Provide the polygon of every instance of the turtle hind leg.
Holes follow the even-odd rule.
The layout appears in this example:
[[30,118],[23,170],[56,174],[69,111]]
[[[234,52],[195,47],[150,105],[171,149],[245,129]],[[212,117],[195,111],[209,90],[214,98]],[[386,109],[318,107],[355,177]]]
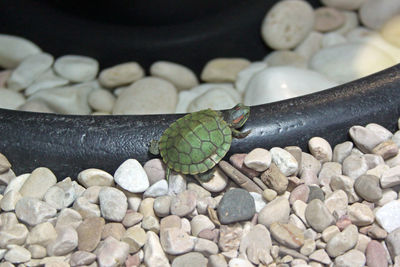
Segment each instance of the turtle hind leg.
[[201,182],[207,182],[214,176],[215,168],[213,168],[203,173],[197,174],[193,176],[197,179]]
[[232,129],[232,133],[233,137],[238,138],[242,138],[246,137],[249,133],[250,135],[251,130],[245,131],[246,132],[241,132],[235,129]]
[[150,153],[154,155],[158,155],[160,154],[159,149],[158,141],[153,139],[150,143],[149,150]]

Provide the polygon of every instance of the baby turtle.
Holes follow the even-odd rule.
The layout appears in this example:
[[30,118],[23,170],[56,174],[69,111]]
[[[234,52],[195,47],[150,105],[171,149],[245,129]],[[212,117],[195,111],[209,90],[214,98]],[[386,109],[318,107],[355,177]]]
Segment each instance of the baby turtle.
[[167,167],[167,173],[166,178],[168,179],[171,170],[181,173],[192,175],[201,181],[205,182],[210,180],[213,176],[215,166],[226,154],[231,146],[232,136],[236,138],[242,138],[248,135],[251,131],[241,132],[236,130],[244,125],[250,114],[250,108],[242,104],[239,104],[225,113],[209,109],[203,110],[188,114],[174,122],[164,132],[158,142],[153,140],[151,143],[149,152],[156,155],[160,154]]

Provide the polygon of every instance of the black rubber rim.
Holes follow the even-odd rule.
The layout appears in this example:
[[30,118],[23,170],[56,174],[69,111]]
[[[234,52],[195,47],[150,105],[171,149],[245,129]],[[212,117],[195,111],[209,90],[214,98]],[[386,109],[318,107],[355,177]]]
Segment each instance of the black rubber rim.
[[[182,115],[98,116],[69,116],[16,111],[0,109],[0,151],[5,154],[13,165],[13,170],[18,174],[30,172],[36,167],[43,166],[50,168],[60,180],[70,175],[73,179],[81,171],[88,168],[100,168],[113,174],[117,167],[126,159],[133,158],[143,163],[152,158],[148,151],[148,144],[153,139],[158,139],[162,133],[171,123]],[[348,140],[348,129],[353,125],[363,125],[373,122],[378,123],[392,131],[397,130],[397,120],[400,115],[400,64],[367,77],[325,91],[283,101],[252,107],[250,117],[243,129],[252,131],[246,139],[234,140],[228,156],[234,153],[247,152],[256,147],[270,148],[274,146],[284,147],[290,145],[297,145],[306,150],[309,138],[316,136],[324,137],[332,145]]]

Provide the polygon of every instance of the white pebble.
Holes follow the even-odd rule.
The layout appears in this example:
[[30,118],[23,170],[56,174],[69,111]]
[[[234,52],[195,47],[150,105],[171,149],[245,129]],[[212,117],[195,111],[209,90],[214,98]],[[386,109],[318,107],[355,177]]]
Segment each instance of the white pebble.
[[70,82],[69,81],[56,75],[52,69],[49,69],[38,77],[32,84],[25,89],[24,94],[27,96],[29,96],[40,90],[54,88],[66,85]]
[[246,59],[240,58],[218,58],[211,60],[207,63],[202,71],[201,75],[201,79],[206,82],[235,82],[238,73],[250,65],[250,61]]
[[363,24],[370,28],[375,30],[379,30],[383,25],[387,21],[392,17],[400,12],[400,2],[397,0],[382,0],[378,1],[374,0],[366,0],[361,6],[359,12],[360,19]]
[[379,208],[375,213],[376,221],[389,233],[396,229],[396,228],[400,227],[400,201],[398,200],[394,200],[389,202],[382,207]]
[[14,245],[5,253],[4,258],[5,261],[15,264],[22,263],[29,261],[31,258],[31,253],[25,248],[21,246]]
[[295,52],[290,50],[276,50],[278,51],[273,51],[267,55],[264,59],[264,60],[268,65],[269,67],[278,66],[288,66],[300,68],[307,68],[308,63],[306,59],[302,56]]
[[308,34],[308,36],[295,48],[294,52],[295,52],[303,57],[307,60],[309,60],[315,53],[321,49],[321,44],[323,36],[323,34],[315,31],[313,31]]
[[99,193],[99,200],[101,215],[107,220],[121,222],[125,215],[128,207],[127,198],[124,193],[120,190],[116,188],[112,187],[103,187]]
[[128,159],[121,164],[116,171],[114,175],[114,179],[116,183],[124,189],[130,192],[135,193],[140,193],[145,191],[149,186],[149,181],[146,173],[143,168],[137,160],[133,159]]
[[330,47],[333,46],[347,43],[347,39],[342,35],[336,32],[331,32],[324,34],[321,41],[322,48]]
[[355,10],[359,8],[365,1],[366,0],[350,0],[352,1],[346,0],[321,0],[321,1],[324,5],[340,9],[349,10]]
[[342,13],[344,14],[345,18],[345,23],[338,29],[333,32],[344,35],[348,33],[354,29],[359,25],[358,16],[359,15],[355,12],[349,11],[343,11]]
[[251,151],[245,156],[243,164],[252,169],[257,171],[262,172],[269,168],[272,158],[271,159],[271,154],[268,150],[260,148],[256,148]]
[[213,177],[207,182],[200,182],[201,186],[205,188],[207,191],[212,192],[219,192],[225,189],[227,185],[229,180],[225,173],[219,168],[217,167],[215,167],[215,171]]
[[0,66],[7,69],[10,68],[14,68],[18,66],[23,60],[29,56],[40,53],[41,49],[36,45],[30,41],[21,37],[4,34],[0,34]]
[[110,91],[102,89],[96,89],[98,90],[94,90],[89,94],[88,99],[88,103],[91,108],[97,111],[107,112],[111,113],[115,103],[116,99],[115,97]]
[[242,70],[237,74],[237,78],[235,82],[235,85],[236,89],[239,93],[243,93],[245,90],[247,85],[250,80],[254,75],[267,67],[267,64],[264,62],[254,62],[249,65],[249,66]]
[[16,109],[20,106],[25,103],[25,97],[20,93],[15,91],[2,88],[0,88],[0,108],[9,109]]
[[324,139],[320,137],[314,137],[309,140],[308,145],[309,148],[311,153],[315,158],[323,163],[323,162],[327,162],[332,160],[332,149],[329,143]]
[[99,64],[96,60],[89,57],[76,55],[67,55],[58,58],[54,64],[54,69],[60,76],[73,82],[83,82],[93,80],[96,76],[99,68]]
[[297,171],[298,167],[298,164],[294,156],[287,151],[281,148],[277,147],[273,147],[270,151],[272,159],[272,162],[274,162],[280,170],[285,176],[289,176],[293,174]]
[[242,102],[239,94],[236,90],[228,88],[221,87],[219,88],[213,88],[208,90],[204,93],[193,100],[189,105],[186,112],[194,112],[209,108],[216,110],[229,109],[235,106],[237,103]]
[[102,70],[99,75],[99,83],[103,86],[107,88],[113,88],[127,84],[131,83],[140,79],[144,76],[144,71],[138,63],[134,62],[128,62],[126,63],[122,63],[106,69]]
[[150,197],[155,198],[161,196],[167,195],[168,191],[168,182],[164,179],[158,181],[153,184],[148,188],[146,190],[143,195],[143,197]]
[[198,80],[196,76],[193,71],[186,67],[182,65],[176,63],[165,61],[157,61],[151,65],[150,70],[150,74],[153,76],[159,77],[169,81],[170,82],[175,85],[178,90],[185,90],[189,89],[198,85]]

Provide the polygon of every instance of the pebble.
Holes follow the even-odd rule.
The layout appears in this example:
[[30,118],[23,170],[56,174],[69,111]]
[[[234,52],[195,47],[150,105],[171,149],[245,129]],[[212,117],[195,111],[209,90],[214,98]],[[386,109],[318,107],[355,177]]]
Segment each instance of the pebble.
[[274,147],[270,149],[272,160],[280,170],[285,176],[289,176],[293,174],[297,171],[298,167],[298,163],[292,154],[291,154],[287,151],[281,148],[277,147]]
[[113,186],[114,182],[113,181],[113,176],[103,170],[91,168],[92,169],[87,169],[80,172],[77,177],[78,181],[86,188],[93,186]]
[[228,267],[227,263],[224,256],[220,254],[216,254],[218,255],[211,255],[208,260],[208,267]]
[[152,231],[158,234],[160,230],[160,226],[159,222],[157,218],[152,216],[147,216],[143,218],[141,226],[144,230],[148,231]]
[[[166,175],[166,167],[162,159],[158,158],[153,158],[155,159],[151,159],[144,164],[143,167],[147,175],[150,185],[154,184],[154,183],[163,179],[165,179]],[[170,175],[169,179],[170,181],[175,174],[173,171]]]
[[262,181],[271,189],[272,189],[278,193],[276,194],[281,194],[285,192],[287,188],[289,183],[287,178],[281,171],[277,166],[275,163],[271,163],[270,167],[266,171],[262,173],[261,178]]
[[200,232],[206,229],[211,230],[215,229],[215,225],[214,224],[207,216],[203,215],[196,215],[191,221],[190,223],[191,227],[191,234],[194,236],[198,236]]
[[101,213],[99,206],[95,204],[91,203],[84,197],[78,197],[75,201],[72,207],[75,210],[84,218],[90,217],[92,216],[99,217]]
[[195,245],[195,241],[183,230],[178,228],[173,227],[175,228],[168,228],[160,232],[160,240],[163,250],[167,253],[173,255],[178,255],[186,253],[192,251]]
[[125,230],[124,226],[120,223],[108,223],[104,225],[102,233],[101,239],[104,240],[111,236],[112,237],[117,240],[120,241],[122,237],[125,232]]
[[170,175],[168,182],[168,194],[171,195],[176,195],[186,190],[187,183],[185,175],[173,172]]
[[347,41],[347,39],[342,35],[336,32],[331,32],[324,34],[322,38],[321,43],[322,48],[330,47],[333,46],[346,43]]
[[306,2],[295,0],[280,2],[276,4],[269,10],[262,23],[261,32],[262,37],[268,46],[276,50],[285,50],[293,48],[301,42],[311,31],[314,25],[314,13],[312,7]]
[[104,218],[100,217],[91,217],[85,219],[76,229],[78,236],[78,249],[82,251],[92,252],[96,248],[100,241],[105,222]]
[[340,27],[344,24],[345,20],[345,16],[341,12],[334,8],[328,7],[321,7],[316,9],[315,9],[314,13],[315,15],[314,30],[322,32],[329,32],[334,30]]
[[146,241],[144,245],[144,263],[149,267],[157,267],[166,266],[164,267],[170,266],[169,262],[164,252],[160,243],[158,235],[151,231],[146,232]]
[[250,61],[246,59],[242,58],[217,58],[208,62],[203,69],[201,75],[201,79],[206,82],[235,82],[236,79],[239,72],[244,69],[250,65]]
[[58,75],[73,82],[84,82],[93,80],[96,76],[99,68],[99,63],[94,59],[89,57],[77,55],[66,55],[56,59],[54,63],[54,69]]
[[232,189],[226,192],[223,196],[219,204],[217,209],[219,221],[223,224],[227,224],[242,221],[251,219],[256,212],[255,207],[255,203],[253,197],[249,193],[249,192],[243,189],[235,188],[237,189]]
[[[396,229],[389,233],[385,241],[388,250],[392,258],[394,258],[400,255],[400,228],[396,228]],[[385,243],[382,243],[383,246]]]
[[103,187],[99,193],[99,201],[101,214],[106,220],[121,222],[125,216],[128,206],[127,202],[127,198],[122,191],[112,187]]
[[400,15],[395,15],[397,16],[394,16],[383,25],[380,31],[381,34],[384,39],[388,42],[395,46],[400,47],[400,42],[398,30],[400,22]]
[[335,235],[327,242],[326,248],[326,252],[332,257],[336,257],[341,255],[353,248],[354,248],[357,243],[358,239],[358,230],[356,226],[354,225],[348,225],[342,232]]
[[353,143],[349,141],[345,141],[345,142],[338,144],[334,147],[332,160],[335,162],[342,163],[344,159],[348,157],[350,154],[353,148]]
[[121,240],[129,245],[129,253],[135,253],[139,251],[140,248],[144,246],[147,237],[144,229],[137,225],[129,228],[126,230],[121,239]]
[[335,223],[335,219],[334,218],[322,201],[318,199],[315,199],[308,203],[308,204],[305,211],[305,217],[307,222],[315,231],[320,232],[321,232],[326,228],[331,225]]
[[243,173],[250,178],[255,178],[253,177],[259,176],[259,172],[247,167],[244,163],[244,160],[247,155],[248,154],[242,153],[240,154],[234,154],[231,156],[229,160],[232,165],[237,169]]
[[276,222],[287,223],[289,219],[290,209],[290,205],[288,199],[282,196],[280,196],[270,202],[259,212],[258,219],[258,223],[262,224],[268,227],[273,223]]
[[15,208],[15,212],[19,220],[27,223],[32,226],[36,225],[45,221],[55,216],[57,212],[57,210],[48,204],[42,201],[35,198],[29,197],[22,197],[17,203]]
[[161,196],[167,195],[168,191],[168,184],[167,180],[163,179],[153,184],[148,188],[146,190],[143,194],[144,197],[150,197],[155,198]]
[[383,189],[382,197],[376,204],[380,207],[381,207],[393,200],[397,199],[398,196],[395,190],[388,188],[390,189]]
[[177,91],[174,85],[167,81],[156,77],[145,77],[135,82],[121,92],[118,96],[112,111],[112,115],[124,115],[153,114],[161,114],[174,113],[178,98]]
[[238,92],[242,93],[244,92],[249,81],[254,75],[255,74],[264,69],[267,67],[267,63],[258,61],[257,62],[253,62],[247,67],[240,71],[237,75],[237,77],[235,83],[235,88],[236,88]]
[[[254,75],[250,80],[246,88],[244,95],[244,105],[256,105],[273,102],[312,93],[336,86],[338,84],[329,80],[324,76],[315,71],[288,66],[278,66],[274,67],[270,67],[263,70]],[[276,90],[276,88],[280,88],[280,90]]]
[[102,70],[99,75],[98,79],[100,84],[106,88],[113,88],[129,84],[140,79],[144,76],[144,71],[140,65],[136,62],[128,62],[120,64]]
[[335,225],[332,225],[328,227],[322,232],[322,238],[324,242],[328,242],[332,237],[339,233],[340,233],[340,229]]
[[0,88],[0,108],[7,109],[17,109],[17,108],[25,103],[25,98],[21,93],[14,91],[2,88]]
[[385,188],[390,188],[400,184],[400,166],[396,166],[394,167],[393,167],[384,171],[383,171],[382,175],[380,179],[380,184],[382,188],[387,189]]
[[354,154],[352,154],[345,158],[343,162],[342,167],[343,174],[354,179],[355,179],[364,174],[369,168],[366,160],[365,157]]
[[361,203],[354,203],[348,207],[348,214],[350,219],[352,223],[358,226],[363,226],[367,225],[372,224],[375,218],[374,214],[370,208],[366,205]]
[[195,210],[196,206],[197,195],[194,191],[190,190],[186,190],[173,197],[171,203],[171,214],[183,217],[191,213]]
[[44,53],[40,53],[38,54],[32,55],[24,59],[12,73],[7,82],[7,88],[17,91],[23,90],[33,83],[38,77],[49,69],[53,63],[54,59],[50,54]]
[[228,266],[231,267],[252,267],[253,265],[252,263],[245,259],[239,258],[233,258],[229,261]]
[[373,202],[379,201],[382,197],[382,190],[379,185],[379,178],[375,176],[365,174],[367,175],[362,175],[357,178],[354,183],[354,188],[357,194],[364,199],[368,201]]
[[92,253],[84,251],[77,251],[71,254],[70,263],[71,266],[89,265],[92,264],[96,259],[96,255]]
[[311,153],[317,160],[321,161],[321,163],[327,162],[332,160],[332,149],[329,143],[324,139],[320,137],[313,137],[309,140],[308,145],[309,149]]
[[194,249],[195,252],[198,252],[202,254],[207,257],[217,254],[219,250],[217,244],[210,240],[205,239],[201,238],[197,238],[196,241]]
[[57,179],[50,169],[43,167],[39,167],[34,170],[22,186],[19,191],[23,197],[29,197],[36,198],[40,200],[43,198],[47,190],[57,182]]
[[300,200],[304,202],[307,202],[309,196],[310,190],[310,189],[307,185],[303,184],[302,184],[298,186],[290,193],[289,201],[292,205],[295,201]]
[[270,202],[271,201],[275,199],[277,195],[277,192],[274,190],[267,188],[263,191],[262,195],[266,201]]
[[323,36],[324,35],[319,32],[313,31],[308,34],[308,35],[295,49],[294,51],[307,60],[309,60],[313,54],[314,54],[321,49],[321,44]]
[[345,10],[354,10],[359,9],[361,5],[366,1],[364,0],[355,0],[351,1],[343,0],[321,0],[322,3],[327,6]]
[[29,56],[37,54],[41,52],[41,49],[37,45],[26,39],[21,37],[4,34],[0,34],[0,66],[6,69],[11,69],[17,67],[23,60]]
[[307,201],[307,203],[315,199],[319,199],[319,200],[323,201],[325,200],[325,196],[324,192],[320,187],[311,185],[312,186],[309,186],[310,191],[309,194]]
[[215,167],[214,176],[207,182],[202,182],[200,181],[201,186],[205,188],[208,191],[213,193],[220,192],[226,188],[228,184],[229,179],[221,169],[217,167]]
[[395,156],[398,154],[399,149],[397,145],[394,141],[390,140],[387,140],[377,145],[372,151],[374,154],[382,156],[383,159],[386,160]]
[[334,262],[336,267],[361,267],[365,266],[366,259],[365,255],[361,252],[355,249],[353,249],[340,256],[336,257]]
[[366,0],[361,6],[359,12],[359,16],[362,23],[368,27],[375,30],[379,30],[384,24],[388,20],[400,12],[400,3],[395,0],[384,0],[380,1]]
[[159,77],[168,81],[175,85],[178,90],[185,90],[189,89],[198,85],[198,80],[194,73],[188,68],[182,65],[176,63],[165,61],[157,61],[150,66],[150,73],[152,76]]
[[347,193],[348,198],[348,202],[351,203],[358,202],[359,198],[354,189],[354,179],[344,175],[336,175],[338,176],[333,176],[330,183],[330,187],[335,191],[340,189]]
[[129,252],[129,246],[126,242],[121,242],[112,237],[107,237],[100,245],[96,250],[97,262],[99,266],[115,267],[118,266],[125,261],[128,256]]
[[[75,228],[77,228],[80,224],[82,222],[82,218],[81,214],[77,211],[73,209],[69,208],[65,208],[60,211],[58,215],[55,227],[57,228],[61,228],[67,226],[71,226]],[[100,214],[99,212],[99,214],[98,217]]]
[[373,240],[368,243],[366,250],[366,265],[370,267],[386,267],[388,266],[388,262],[386,256],[386,252],[384,248],[378,241]]
[[324,201],[325,206],[327,207],[329,211],[333,214],[334,212],[339,215],[343,215],[347,213],[348,201],[348,197],[345,191],[338,189],[340,190],[336,190],[331,194],[326,197]]
[[155,199],[153,198],[146,198],[142,200],[139,207],[138,212],[142,214],[144,216],[142,217],[151,216],[156,217],[154,211],[153,206],[154,208],[154,203]]
[[190,190],[196,193],[196,197],[199,198],[211,197],[211,193],[203,188],[203,187],[193,182],[189,182],[187,185],[187,190]]
[[31,253],[25,248],[21,246],[13,245],[12,246],[4,255],[4,260],[14,264],[27,262],[28,261],[31,259]]
[[268,169],[270,165],[272,160],[270,152],[268,150],[260,148],[256,148],[249,152],[245,157],[243,162],[245,166],[259,172],[262,172]]
[[121,164],[117,169],[114,174],[114,181],[120,186],[124,189],[130,192],[135,193],[140,193],[145,191],[149,186],[149,180],[145,171],[138,161],[135,159],[128,159]]
[[164,217],[169,215],[170,213],[170,208],[172,200],[172,197],[168,195],[167,196],[163,196],[157,197],[154,201],[153,209],[154,209],[155,214],[159,217]]
[[88,96],[88,103],[90,107],[94,110],[98,112],[102,112],[111,113],[116,100],[115,96],[110,92],[108,90],[102,89],[96,89],[98,90],[93,90]]
[[270,224],[270,231],[273,238],[281,244],[287,247],[296,249],[301,247],[304,243],[304,236],[303,231],[294,225],[290,224],[285,224],[277,222]]
[[56,229],[57,233],[57,237],[47,246],[47,252],[49,256],[61,256],[66,255],[74,250],[78,245],[78,234],[76,230],[71,226],[65,226],[67,227],[58,228]]
[[[133,226],[142,221],[143,217],[144,216],[140,213],[136,212],[132,210],[127,210],[127,211],[123,220],[122,219],[122,223],[125,227],[129,227]],[[148,216],[151,217],[153,216]]]
[[3,195],[3,197],[0,202],[0,208],[4,211],[13,211],[15,208],[15,206],[18,201],[18,200],[22,198],[21,194],[17,191],[13,190],[11,190],[9,191]]
[[315,251],[310,255],[309,254],[309,259],[323,264],[328,265],[331,263],[331,258],[330,260],[329,256],[324,249],[319,249]]
[[241,97],[237,91],[233,88],[219,87],[211,88],[202,94],[198,96],[191,101],[187,107],[187,112],[194,112],[209,108],[216,110],[229,109],[233,108],[238,102],[241,102]]
[[334,162],[324,162],[318,176],[319,184],[322,186],[328,186],[333,176],[340,175],[342,175],[342,166],[340,163]]
[[41,90],[45,89],[49,89],[67,85],[69,82],[68,80],[60,77],[55,74],[52,68],[51,68],[41,74],[25,89],[24,93],[27,97]]
[[258,224],[251,227],[247,234],[244,235],[240,241],[240,245],[239,252],[241,254],[246,254],[248,260],[255,264],[269,264],[272,260],[270,253],[272,246],[272,242],[271,238],[270,233],[264,225]]
[[[325,48],[318,51],[311,59],[310,64],[310,68],[320,73],[335,82],[340,84],[352,81],[369,75],[392,66],[395,64],[395,60],[376,46],[365,43],[349,43]],[[360,53],[366,56],[360,57]],[[354,63],[348,64],[349,61]]]
[[394,200],[387,203],[383,206],[378,209],[375,213],[376,221],[389,233],[400,227],[400,201],[396,200]]
[[294,51],[288,50],[280,50],[276,51],[273,51],[268,54],[264,59],[264,60],[268,65],[269,67],[280,66],[289,66],[299,68],[307,68],[307,60],[303,56],[298,53]]
[[30,245],[26,248],[30,251],[31,255],[31,257],[35,259],[45,258],[47,254],[47,252],[46,247],[45,247],[38,245]]
[[176,257],[172,262],[172,267],[183,267],[187,266],[200,267],[206,266],[208,261],[207,260],[201,253],[197,252],[190,252],[183,255]]
[[54,240],[56,239],[57,235],[57,233],[53,225],[49,222],[44,222],[39,224],[38,224],[32,228],[31,228],[26,240],[26,244],[31,245],[40,245],[45,247]]

